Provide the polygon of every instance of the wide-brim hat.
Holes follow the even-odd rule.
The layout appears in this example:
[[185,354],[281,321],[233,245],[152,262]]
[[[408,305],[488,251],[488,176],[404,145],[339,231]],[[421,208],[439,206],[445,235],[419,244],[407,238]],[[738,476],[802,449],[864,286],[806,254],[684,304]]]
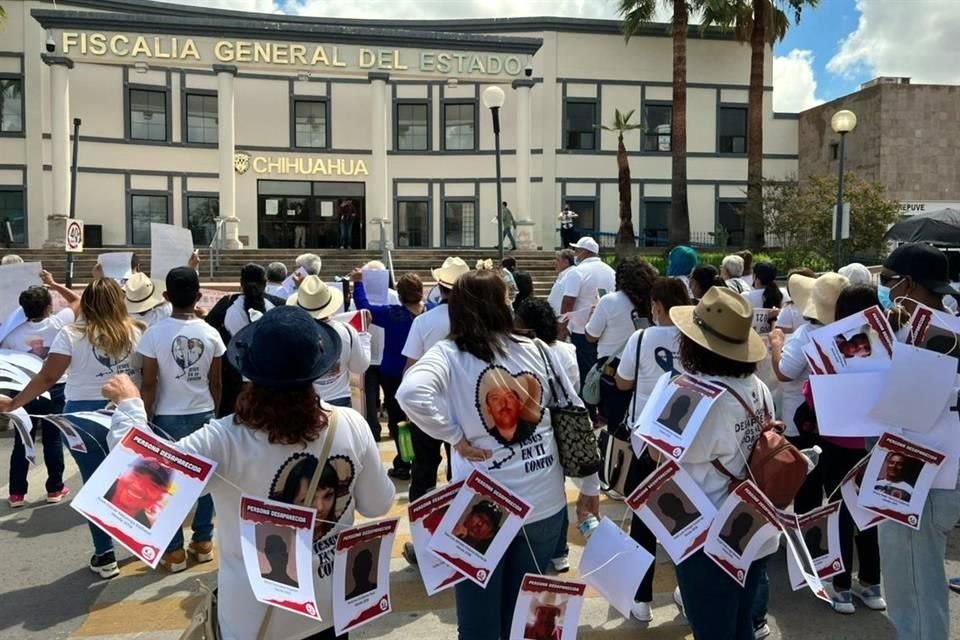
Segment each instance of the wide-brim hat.
[[670,318],[681,333],[701,346],[716,354],[734,361],[751,363],[763,360],[767,355],[768,351],[762,339],[752,327],[753,315],[753,307],[747,299],[731,290],[723,287],[711,287],[696,306],[675,306],[670,309]]
[[306,311],[314,319],[321,320],[329,317],[339,312],[343,308],[344,296],[342,291],[338,288],[329,286],[316,275],[310,275],[303,280],[295,293],[287,299],[287,305],[296,306]]
[[256,385],[269,388],[286,389],[306,387],[329,371],[339,361],[342,345],[341,339],[335,328],[327,323],[319,323],[304,310],[295,306],[280,306],[269,310],[263,317],[240,330],[231,340],[226,355],[228,362],[246,378]]
[[124,284],[125,304],[128,313],[133,314],[144,313],[165,302],[162,293],[165,289],[165,284],[150,278],[142,272],[138,272],[131,275]]
[[849,284],[849,280],[837,273],[830,272],[821,275],[816,278],[812,278],[796,274],[790,278],[789,285],[791,296],[803,317],[812,319],[824,325],[829,324],[835,321],[836,303],[840,294]]
[[456,282],[461,276],[470,271],[470,268],[464,260],[458,257],[447,257],[440,268],[432,269],[431,273],[435,281],[440,285],[449,289],[453,287]]

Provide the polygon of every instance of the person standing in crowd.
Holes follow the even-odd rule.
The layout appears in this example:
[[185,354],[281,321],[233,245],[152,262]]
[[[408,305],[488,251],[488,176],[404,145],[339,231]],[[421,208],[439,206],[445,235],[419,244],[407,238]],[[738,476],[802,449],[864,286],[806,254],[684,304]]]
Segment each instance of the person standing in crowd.
[[[197,272],[186,267],[172,269],[167,275],[165,297],[172,305],[172,315],[149,328],[142,337],[137,350],[143,359],[143,373],[142,396],[147,413],[156,428],[169,440],[178,441],[198,430],[213,418],[221,397],[221,358],[227,350],[219,333],[195,314],[195,306],[201,296]],[[200,563],[213,561],[213,502],[208,494],[198,500],[192,523],[193,537],[186,551],[182,531],[179,527],[159,563],[170,573],[178,573],[187,569],[187,551]]]
[[741,280],[748,291],[753,288],[754,278],[754,257],[752,252],[747,249],[737,251],[735,255],[739,256],[743,261],[743,271],[741,276]]
[[[218,513],[219,557],[217,619],[221,637],[236,640],[254,640],[259,637],[333,640],[333,567],[337,535],[354,521],[355,511],[371,519],[385,515],[393,503],[396,491],[382,468],[379,451],[362,416],[348,408],[336,408],[318,399],[312,383],[340,360],[338,333],[328,324],[315,322],[304,310],[290,306],[273,309],[260,320],[245,327],[231,344],[226,357],[249,382],[238,399],[235,414],[210,423],[178,442],[177,446],[191,453],[217,461],[217,472],[207,487]],[[317,619],[274,608],[257,600],[250,588],[241,550],[240,503],[242,494],[268,496],[317,509],[323,521],[317,524],[310,567],[318,608]],[[111,445],[119,442],[130,428],[147,424],[145,408],[135,384],[124,375],[111,378],[101,393],[117,405],[110,436]],[[336,478],[337,500],[329,507],[330,497],[318,489],[312,504],[303,505],[314,474]],[[345,465],[349,473],[338,472],[333,460]],[[268,609],[273,612],[260,635]]]
[[[563,385],[567,396],[576,401],[571,382],[540,342],[518,335],[514,329],[503,280],[493,273],[481,271],[466,273],[456,281],[450,296],[451,338],[441,341],[409,369],[396,395],[401,407],[427,434],[450,443],[455,448],[454,480],[463,480],[474,465],[534,507],[490,578],[485,589],[465,580],[455,587],[459,640],[491,640],[508,637],[523,575],[545,567],[557,545],[566,508],[564,481],[549,411],[543,409],[563,400],[553,397],[557,385]],[[503,376],[514,379],[524,374],[524,415],[538,417],[516,420],[514,430],[502,431],[500,422],[494,423],[487,407],[490,396],[500,393],[503,388],[514,389]],[[599,479],[595,474],[583,480],[577,506],[578,520],[599,511]],[[536,474],[526,471],[530,464],[536,465]]]
[[164,319],[169,317],[172,312],[172,306],[164,299],[161,283],[153,280],[143,273],[138,271],[132,274],[126,281],[123,286],[126,310],[133,317],[149,327]]
[[515,238],[516,225],[516,221],[512,212],[509,208],[506,201],[501,204],[502,220],[502,236],[500,240],[500,246],[503,247],[505,238],[509,238],[511,243],[511,251],[517,251],[517,246]]
[[[807,322],[802,315],[802,310],[796,305],[792,299],[785,299],[784,304],[777,316],[775,326],[781,330],[784,334],[788,335]],[[794,274],[798,274],[815,280],[816,274],[812,269],[806,268],[796,268],[790,270],[787,276],[786,291],[787,297],[791,296],[790,289],[790,280]]]
[[25,262],[19,255],[13,254],[6,254],[0,261],[0,266],[3,266],[15,264],[21,264]]
[[688,281],[688,289],[691,295],[692,299],[697,300],[702,299],[708,290],[715,287],[727,288],[726,282],[720,277],[719,271],[712,265],[708,264],[700,264],[691,271]]
[[689,291],[691,286],[690,277],[694,269],[699,262],[699,257],[695,249],[689,246],[683,245],[678,245],[671,250],[667,256],[666,276],[680,279],[687,286]]
[[867,267],[863,264],[854,262],[841,267],[838,271],[839,274],[847,278],[851,285],[864,285],[871,286],[874,284],[873,277]]
[[500,274],[506,284],[508,292],[508,299],[511,303],[515,299],[518,293],[518,287],[516,282],[515,275],[517,268],[517,262],[515,258],[508,256],[501,261],[500,268]]
[[350,374],[363,375],[370,363],[370,336],[368,332],[359,333],[352,325],[333,319],[333,315],[341,313],[344,307],[344,293],[336,287],[328,287],[318,276],[312,275],[304,278],[297,291],[287,301],[287,305],[297,306],[308,312],[315,320],[329,324],[340,336],[342,343],[339,362],[313,383],[319,397],[334,406],[351,407]]
[[556,253],[555,260],[555,269],[556,279],[552,286],[548,297],[548,301],[556,315],[560,316],[564,289],[564,281],[567,275],[571,273],[575,265],[576,260],[574,251],[568,248],[564,248]]
[[[63,327],[74,322],[79,309],[79,296],[71,290],[57,283],[49,272],[41,271],[41,279],[47,287],[37,286],[31,287],[20,293],[18,302],[24,314],[25,322],[9,332],[0,344],[2,349],[31,354],[45,360],[56,336]],[[46,490],[46,503],[53,504],[61,502],[70,492],[63,482],[64,463],[62,439],[58,427],[46,421],[33,417],[32,438],[38,430],[41,434],[44,465],[47,471]],[[12,509],[24,506],[28,492],[28,462],[25,456],[25,448],[19,433],[15,430],[10,462],[8,503]],[[65,380],[61,379],[51,387],[49,399],[39,397],[25,404],[28,413],[33,416],[63,413]],[[65,299],[69,306],[54,315],[50,291],[46,287],[55,291]]]
[[614,290],[616,283],[616,276],[614,270],[599,258],[599,246],[593,238],[584,236],[574,246],[577,266],[565,279],[561,311],[567,321],[566,328],[577,351],[581,387],[589,370],[597,360],[597,346],[587,340],[585,330],[590,314],[600,297]]
[[528,272],[522,271],[517,271],[514,275],[514,280],[517,288],[517,292],[514,298],[511,306],[515,313],[523,302],[533,297],[534,293],[534,284],[532,276]]
[[[101,393],[104,376],[128,373],[139,383],[142,361],[136,350],[145,326],[127,314],[124,304],[124,292],[113,279],[101,279],[90,282],[81,295],[78,321],[62,328],[55,338],[42,368],[24,389],[13,398],[0,397],[0,412],[10,412],[25,405],[53,387],[66,375],[64,413],[102,410],[108,404]],[[107,455],[106,435],[99,425],[80,420],[75,423],[86,447],[86,452],[70,451],[79,469],[84,482],[88,481]],[[89,569],[102,579],[111,578],[119,574],[112,538],[93,523],[88,523],[94,544],[94,553],[89,562]]]
[[267,267],[266,272],[267,284],[265,290],[266,294],[271,295],[277,295],[283,288],[283,284],[287,277],[288,273],[286,265],[281,262],[272,262]]
[[[631,335],[624,350],[616,372],[616,386],[623,392],[631,392],[628,406],[627,424],[631,426],[643,409],[657,382],[664,373],[679,374],[684,373],[679,351],[680,334],[670,317],[670,309],[691,304],[686,287],[677,278],[657,277],[650,288],[650,307],[653,326],[637,330]],[[631,612],[632,616],[642,622],[650,622],[652,618],[653,582],[656,563],[652,563],[636,592]],[[657,464],[646,451],[630,466],[625,488],[629,494],[656,468]],[[656,553],[656,537],[635,513],[631,520],[630,537],[652,554]]]
[[721,266],[721,271],[720,276],[725,282],[727,287],[736,292],[742,294],[748,291],[752,288],[752,284],[747,284],[742,280],[744,265],[743,259],[738,255],[733,254],[724,257]]
[[751,303],[755,309],[778,309],[782,307],[784,298],[783,293],[776,282],[777,272],[775,265],[769,262],[760,262],[754,268],[751,289],[743,294]]
[[571,207],[569,203],[564,203],[563,207],[558,216],[561,236],[561,248],[565,248],[573,245],[577,240],[576,220],[579,216]]
[[342,249],[348,249],[352,248],[352,238],[354,223],[357,216],[357,210],[352,200],[348,199],[340,204],[338,213],[339,219],[339,230],[338,247]]
[[[385,328],[377,324],[375,318],[368,330],[371,336],[371,356],[370,365],[364,375],[365,405],[365,414],[375,440],[379,442],[381,435],[381,426],[379,417],[381,380],[380,373],[385,347]],[[388,287],[386,293],[386,305],[401,305],[400,299],[388,275]],[[373,271],[387,272],[387,268],[382,261],[375,260],[367,263],[361,269],[362,273]],[[356,309],[362,309],[356,302],[356,294],[354,289],[354,305]],[[399,349],[402,349],[403,341],[399,341]],[[402,364],[400,370],[402,372]]]

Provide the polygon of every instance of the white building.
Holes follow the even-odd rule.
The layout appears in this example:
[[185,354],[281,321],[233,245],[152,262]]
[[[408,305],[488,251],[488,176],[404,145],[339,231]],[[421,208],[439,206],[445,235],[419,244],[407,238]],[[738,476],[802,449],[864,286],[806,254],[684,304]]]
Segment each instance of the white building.
[[[344,200],[352,200],[361,213],[354,228],[354,246],[375,246],[380,238],[379,218],[396,247],[494,246],[497,198],[492,118],[480,99],[486,86],[500,84],[507,96],[501,112],[503,197],[522,224],[523,242],[551,248],[557,243],[556,215],[565,201],[578,211],[583,232],[615,233],[618,222],[616,135],[598,128],[613,121],[614,110],[634,110],[647,127],[626,137],[632,171],[635,224],[649,238],[665,236],[671,177],[669,128],[672,72],[671,40],[666,26],[654,25],[625,45],[618,22],[548,18],[408,22],[335,20],[220,11],[139,0],[62,0],[58,2],[4,0],[7,19],[0,37],[0,215],[13,231],[14,244],[36,247],[62,240],[63,217],[69,213],[72,119],[81,119],[75,217],[101,228],[104,246],[148,244],[151,220],[190,226],[198,246],[210,242],[216,215],[222,216],[230,247],[336,246],[338,213]],[[688,43],[688,189],[692,231],[703,238],[720,224],[735,233],[742,225],[735,208],[745,200],[749,48],[716,31],[693,27]],[[786,177],[797,173],[797,117],[772,112],[771,58],[767,55],[763,170],[768,177]]]

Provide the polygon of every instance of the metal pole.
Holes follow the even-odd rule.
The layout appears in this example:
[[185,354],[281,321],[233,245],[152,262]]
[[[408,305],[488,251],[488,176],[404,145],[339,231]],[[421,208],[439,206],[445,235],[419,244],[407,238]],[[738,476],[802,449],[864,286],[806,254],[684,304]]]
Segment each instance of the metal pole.
[[503,218],[502,201],[501,159],[500,136],[500,130],[499,107],[493,107],[491,110],[495,142],[496,183],[497,203],[498,243],[499,256],[501,263],[504,257]]
[[[73,118],[73,142],[70,195],[69,218],[74,220],[76,211],[76,195],[77,187],[78,165],[79,132],[81,124],[81,119]],[[74,256],[73,252],[67,252],[66,256],[66,269],[65,284],[67,288],[71,288],[73,284]]]
[[843,216],[844,167],[845,149],[845,133],[840,133],[839,154],[838,185],[835,233],[835,270],[839,270],[842,266],[842,240]]

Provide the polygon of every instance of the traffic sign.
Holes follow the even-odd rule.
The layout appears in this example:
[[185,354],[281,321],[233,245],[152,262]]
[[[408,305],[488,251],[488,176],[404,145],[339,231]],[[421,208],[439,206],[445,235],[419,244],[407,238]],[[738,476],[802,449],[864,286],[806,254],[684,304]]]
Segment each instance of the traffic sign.
[[83,251],[84,225],[82,221],[74,219],[68,219],[66,224],[65,247],[66,252],[71,253],[78,253]]

